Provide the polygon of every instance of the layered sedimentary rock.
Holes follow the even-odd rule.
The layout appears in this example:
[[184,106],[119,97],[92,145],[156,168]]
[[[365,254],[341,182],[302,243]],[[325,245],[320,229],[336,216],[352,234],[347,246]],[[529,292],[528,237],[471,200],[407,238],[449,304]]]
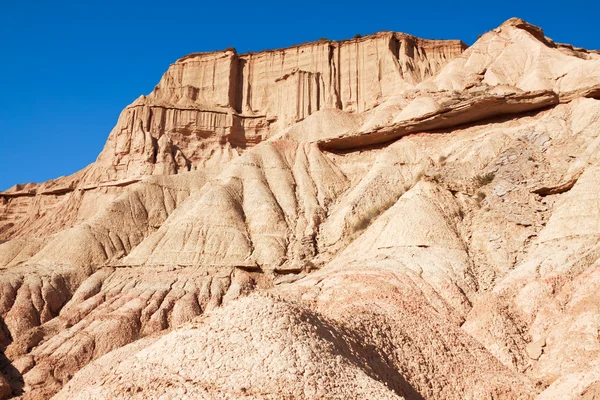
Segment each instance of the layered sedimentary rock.
[[[277,131],[293,124],[322,109],[335,108],[347,111],[361,112],[373,108],[390,95],[403,92],[435,74],[448,62],[460,54],[466,46],[461,42],[424,40],[400,33],[384,32],[363,38],[340,42],[325,40],[284,49],[239,55],[233,49],[222,52],[192,54],[182,58],[170,67],[152,93],[141,97],[123,112],[99,158],[98,167],[93,179],[120,179],[141,174],[163,173],[165,167],[158,167],[156,161],[159,156],[171,173],[203,167],[208,163],[222,161],[223,154],[236,153],[271,136]],[[158,140],[164,136],[168,137],[162,145]],[[172,154],[172,159],[160,155]]]
[[324,41],[240,56],[234,50],[192,54],[174,62],[156,87],[124,110],[97,161],[75,175],[40,184],[20,185],[0,194],[0,345],[4,351],[0,366],[0,397],[47,398],[211,398],[569,399],[594,398],[600,391],[600,305],[599,194],[600,98],[599,53],[552,42],[542,30],[516,18],[483,35],[467,50],[461,42],[423,40],[391,31],[342,42]]

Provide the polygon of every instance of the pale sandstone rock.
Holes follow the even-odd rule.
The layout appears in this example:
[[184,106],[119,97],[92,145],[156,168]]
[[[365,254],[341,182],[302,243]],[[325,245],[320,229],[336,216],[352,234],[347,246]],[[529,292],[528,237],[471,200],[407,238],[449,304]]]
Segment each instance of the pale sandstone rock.
[[35,397],[51,390],[56,391],[72,377],[74,373],[89,362],[113,350],[145,336],[180,325],[203,313],[228,302],[248,292],[255,287],[255,282],[249,274],[231,269],[210,270],[205,268],[196,270],[164,268],[140,270],[127,268],[101,269],[84,282],[73,295],[72,299],[62,310],[58,317],[38,327],[40,345],[30,352],[21,341],[17,340],[8,347],[7,354],[22,361],[20,356],[33,357],[33,361],[22,371],[29,396]]
[[[137,247],[123,262],[127,265],[150,265],[173,264],[190,266],[201,265],[235,266],[250,269],[272,270],[283,269],[303,269],[303,264],[314,256],[315,236],[328,206],[347,186],[346,178],[324,155],[315,144],[298,144],[286,141],[273,141],[257,146],[254,150],[237,159],[217,178],[191,198],[155,233]],[[224,225],[228,229],[218,229]]]
[[517,18],[512,18],[497,28],[484,34],[478,41],[436,76],[422,84],[423,88],[439,90],[463,90],[480,82],[491,86],[502,85],[510,85],[527,91],[540,90],[556,90],[558,94],[596,85],[600,82],[597,57],[582,49],[565,52],[563,47],[557,45],[550,39],[545,37],[541,29]]
[[361,130],[357,132],[321,138],[318,142],[324,148],[331,150],[336,150],[361,147],[389,142],[409,134],[425,131],[432,131],[450,128],[496,116],[524,113],[530,111],[542,109],[558,103],[560,98],[552,91],[537,91],[522,94],[514,93],[507,95],[494,95],[475,93],[448,99],[444,107],[437,108],[435,103],[427,105],[418,116],[404,119],[405,116],[410,116],[416,112],[409,109],[406,115],[399,114],[392,124],[365,131]]
[[600,53],[554,43],[541,29],[513,18],[466,49],[462,42],[425,40],[389,31],[343,42],[325,41],[240,56],[233,50],[192,54],[173,63],[151,94],[139,98],[122,113],[97,161],[77,174],[40,184],[17,185],[0,195],[0,341],[7,361],[0,365],[0,397],[9,391],[27,398],[146,398],[222,398],[591,399],[599,393],[600,261],[599,183],[600,161]]
[[156,165],[159,156],[169,158],[169,152],[161,151],[159,139],[166,134],[193,168],[202,168],[207,164],[223,162],[223,152],[229,157],[322,109],[333,108],[345,111],[360,112],[373,108],[390,96],[407,90],[433,75],[465,49],[463,42],[424,40],[400,33],[383,32],[360,39],[339,42],[323,41],[301,45],[285,49],[240,55],[232,51],[193,54],[182,58],[172,65],[150,95],[141,97],[123,111],[100,156],[92,174],[93,179],[119,179],[141,174],[162,173],[164,168]]
[[556,400],[566,398],[575,398],[585,400],[596,400],[600,394],[600,364],[598,359],[596,359],[581,370],[575,373],[565,374],[558,379],[538,396],[537,400]]
[[[184,327],[141,348],[134,344],[123,349],[119,357],[122,361],[116,369],[108,369],[101,375],[97,375],[93,365],[82,371],[80,380],[94,379],[83,387],[76,380],[55,398],[147,398],[156,396],[203,398],[258,398],[267,399],[290,398],[360,398],[403,399],[390,386],[394,385],[390,371],[364,347],[356,333],[305,308],[270,296],[253,295],[211,314],[205,319]],[[113,365],[108,354],[98,362]]]

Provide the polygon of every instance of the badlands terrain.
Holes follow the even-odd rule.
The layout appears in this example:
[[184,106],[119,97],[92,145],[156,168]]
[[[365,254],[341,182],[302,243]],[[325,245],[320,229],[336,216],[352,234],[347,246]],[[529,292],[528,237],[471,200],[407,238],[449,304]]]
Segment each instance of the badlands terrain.
[[554,42],[541,29],[515,18],[484,34],[470,48],[458,40],[425,40],[401,33],[383,32],[342,42],[323,40],[278,50],[238,55],[235,50],[191,54],[174,62],[151,93],[138,98],[122,112],[96,162],[70,176],[38,184],[15,185],[0,197],[0,399],[129,399],[600,399],[600,53]]

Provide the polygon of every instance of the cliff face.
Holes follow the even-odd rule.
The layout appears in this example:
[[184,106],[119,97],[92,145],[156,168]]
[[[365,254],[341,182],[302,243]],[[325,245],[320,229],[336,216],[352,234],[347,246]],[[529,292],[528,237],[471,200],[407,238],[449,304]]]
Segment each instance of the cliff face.
[[215,158],[232,157],[244,149],[272,136],[276,132],[299,121],[324,108],[335,108],[350,112],[363,112],[374,107],[394,94],[399,94],[438,72],[445,64],[462,53],[466,46],[462,42],[425,40],[399,33],[385,32],[362,38],[339,42],[325,40],[284,49],[241,55],[232,50],[220,52],[193,54],[182,58],[170,67],[152,93],[141,97],[124,110],[99,159],[99,169],[88,180],[116,180],[139,175],[169,173],[200,168]]
[[11,393],[27,399],[50,398],[212,398],[503,399],[592,399],[600,393],[600,190],[600,56],[595,52],[554,43],[541,29],[513,18],[485,34],[465,52],[460,42],[423,40],[390,31],[344,42],[325,41],[241,56],[232,51],[192,54],[173,63],[151,94],[139,98],[123,112],[96,162],[74,175],[39,184],[19,185],[0,195],[0,346],[6,357],[0,365],[0,399]]

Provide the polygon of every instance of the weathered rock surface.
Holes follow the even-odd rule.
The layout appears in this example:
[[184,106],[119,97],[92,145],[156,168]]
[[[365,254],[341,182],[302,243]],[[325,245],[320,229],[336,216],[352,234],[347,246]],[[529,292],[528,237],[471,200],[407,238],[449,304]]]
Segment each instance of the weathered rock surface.
[[283,49],[239,55],[233,49],[220,52],[192,54],[182,58],[170,67],[152,93],[141,97],[123,111],[104,148],[92,174],[93,179],[121,179],[142,174],[171,173],[223,163],[244,149],[270,137],[278,131],[297,122],[322,109],[334,108],[346,111],[360,112],[373,108],[390,95],[400,93],[433,76],[447,63],[461,53],[466,46],[461,41],[446,41],[424,40],[400,33],[383,32],[363,38],[339,42],[324,40]]
[[173,63],[152,92],[125,108],[96,162],[74,175],[39,184],[16,185],[0,197],[0,399],[16,395],[25,399],[172,398],[279,399],[356,398],[375,399],[592,399],[600,393],[600,88],[600,53],[553,42],[539,28],[512,18],[467,48],[462,42],[425,40],[390,31],[341,42],[322,40],[285,49],[240,55],[233,50],[192,54]]

